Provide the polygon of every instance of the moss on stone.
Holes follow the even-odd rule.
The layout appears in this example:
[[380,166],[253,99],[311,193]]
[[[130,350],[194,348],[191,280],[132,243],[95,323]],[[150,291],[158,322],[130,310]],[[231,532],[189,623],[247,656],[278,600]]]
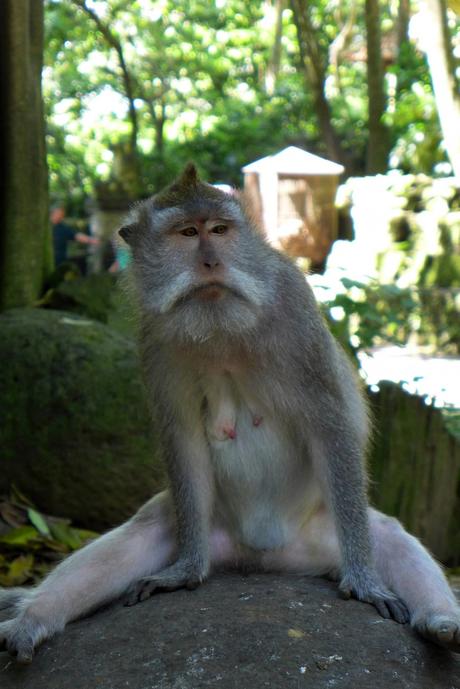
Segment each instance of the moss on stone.
[[70,517],[78,524],[93,528],[103,528],[125,519],[146,499],[163,485],[164,476],[151,426],[134,343],[103,324],[67,312],[37,309],[15,309],[0,315],[0,406],[3,418],[0,427],[0,445],[2,452],[0,491],[7,491],[12,481],[44,511]]

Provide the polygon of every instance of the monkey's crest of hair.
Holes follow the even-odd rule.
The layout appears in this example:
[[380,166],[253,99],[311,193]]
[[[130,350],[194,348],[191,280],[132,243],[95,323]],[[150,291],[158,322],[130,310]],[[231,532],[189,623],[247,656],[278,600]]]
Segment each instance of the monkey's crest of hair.
[[153,198],[153,209],[160,210],[175,206],[178,202],[183,203],[188,199],[199,198],[206,198],[211,200],[220,201],[226,198],[226,193],[202,181],[199,176],[197,169],[194,163],[190,162],[186,166],[178,179],[164,189],[157,193]]
[[135,242],[140,228],[150,227],[150,221],[153,217],[162,224],[168,216],[169,210],[173,213],[179,208],[187,208],[189,213],[213,206],[215,211],[230,211],[231,216],[235,214],[241,219],[245,219],[255,226],[255,223],[246,201],[239,193],[238,198],[201,180],[194,162],[189,162],[176,180],[149,199],[135,204],[127,219],[127,223],[119,229],[119,234],[125,242],[131,245]]

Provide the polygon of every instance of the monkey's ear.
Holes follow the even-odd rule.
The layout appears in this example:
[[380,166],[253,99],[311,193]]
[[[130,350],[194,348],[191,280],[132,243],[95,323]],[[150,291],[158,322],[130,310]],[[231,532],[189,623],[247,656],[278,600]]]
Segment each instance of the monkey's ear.
[[183,188],[188,188],[197,186],[200,182],[199,174],[195,165],[193,162],[189,162],[185,167],[177,181],[177,185]]
[[135,233],[137,226],[136,224],[132,224],[121,227],[119,231],[119,235],[123,238],[126,243],[131,244],[132,242],[133,236]]

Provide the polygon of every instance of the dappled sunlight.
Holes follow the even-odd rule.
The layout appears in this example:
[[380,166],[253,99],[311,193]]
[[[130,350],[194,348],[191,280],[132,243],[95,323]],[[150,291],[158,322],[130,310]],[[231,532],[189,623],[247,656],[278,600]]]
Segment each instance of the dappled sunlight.
[[413,394],[425,396],[427,404],[432,404],[436,407],[453,407],[460,408],[460,358],[425,355],[416,348],[387,346],[373,349],[370,353],[362,351],[358,355],[362,370],[363,377],[368,385],[373,386],[384,380],[388,380],[398,383],[402,383],[404,389]]

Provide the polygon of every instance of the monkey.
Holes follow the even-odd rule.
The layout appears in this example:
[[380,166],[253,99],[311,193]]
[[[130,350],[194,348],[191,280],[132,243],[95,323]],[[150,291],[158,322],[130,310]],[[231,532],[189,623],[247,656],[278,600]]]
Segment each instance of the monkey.
[[132,282],[140,312],[140,353],[146,388],[169,476],[169,487],[142,506],[133,517],[62,561],[35,589],[21,588],[0,591],[0,605],[10,616],[0,624],[0,643],[21,662],[30,662],[37,646],[75,620],[120,597],[132,606],[162,589],[195,588],[218,569],[253,568],[263,571],[335,578],[342,596],[373,604],[382,617],[409,624],[421,635],[446,648],[460,653],[460,609],[440,567],[417,539],[405,531],[400,522],[368,506],[365,457],[371,423],[356,372],[326,326],[304,274],[288,258],[270,246],[253,220],[245,195],[231,195],[203,181],[191,162],[176,181],[136,206],[120,234],[132,251]]

